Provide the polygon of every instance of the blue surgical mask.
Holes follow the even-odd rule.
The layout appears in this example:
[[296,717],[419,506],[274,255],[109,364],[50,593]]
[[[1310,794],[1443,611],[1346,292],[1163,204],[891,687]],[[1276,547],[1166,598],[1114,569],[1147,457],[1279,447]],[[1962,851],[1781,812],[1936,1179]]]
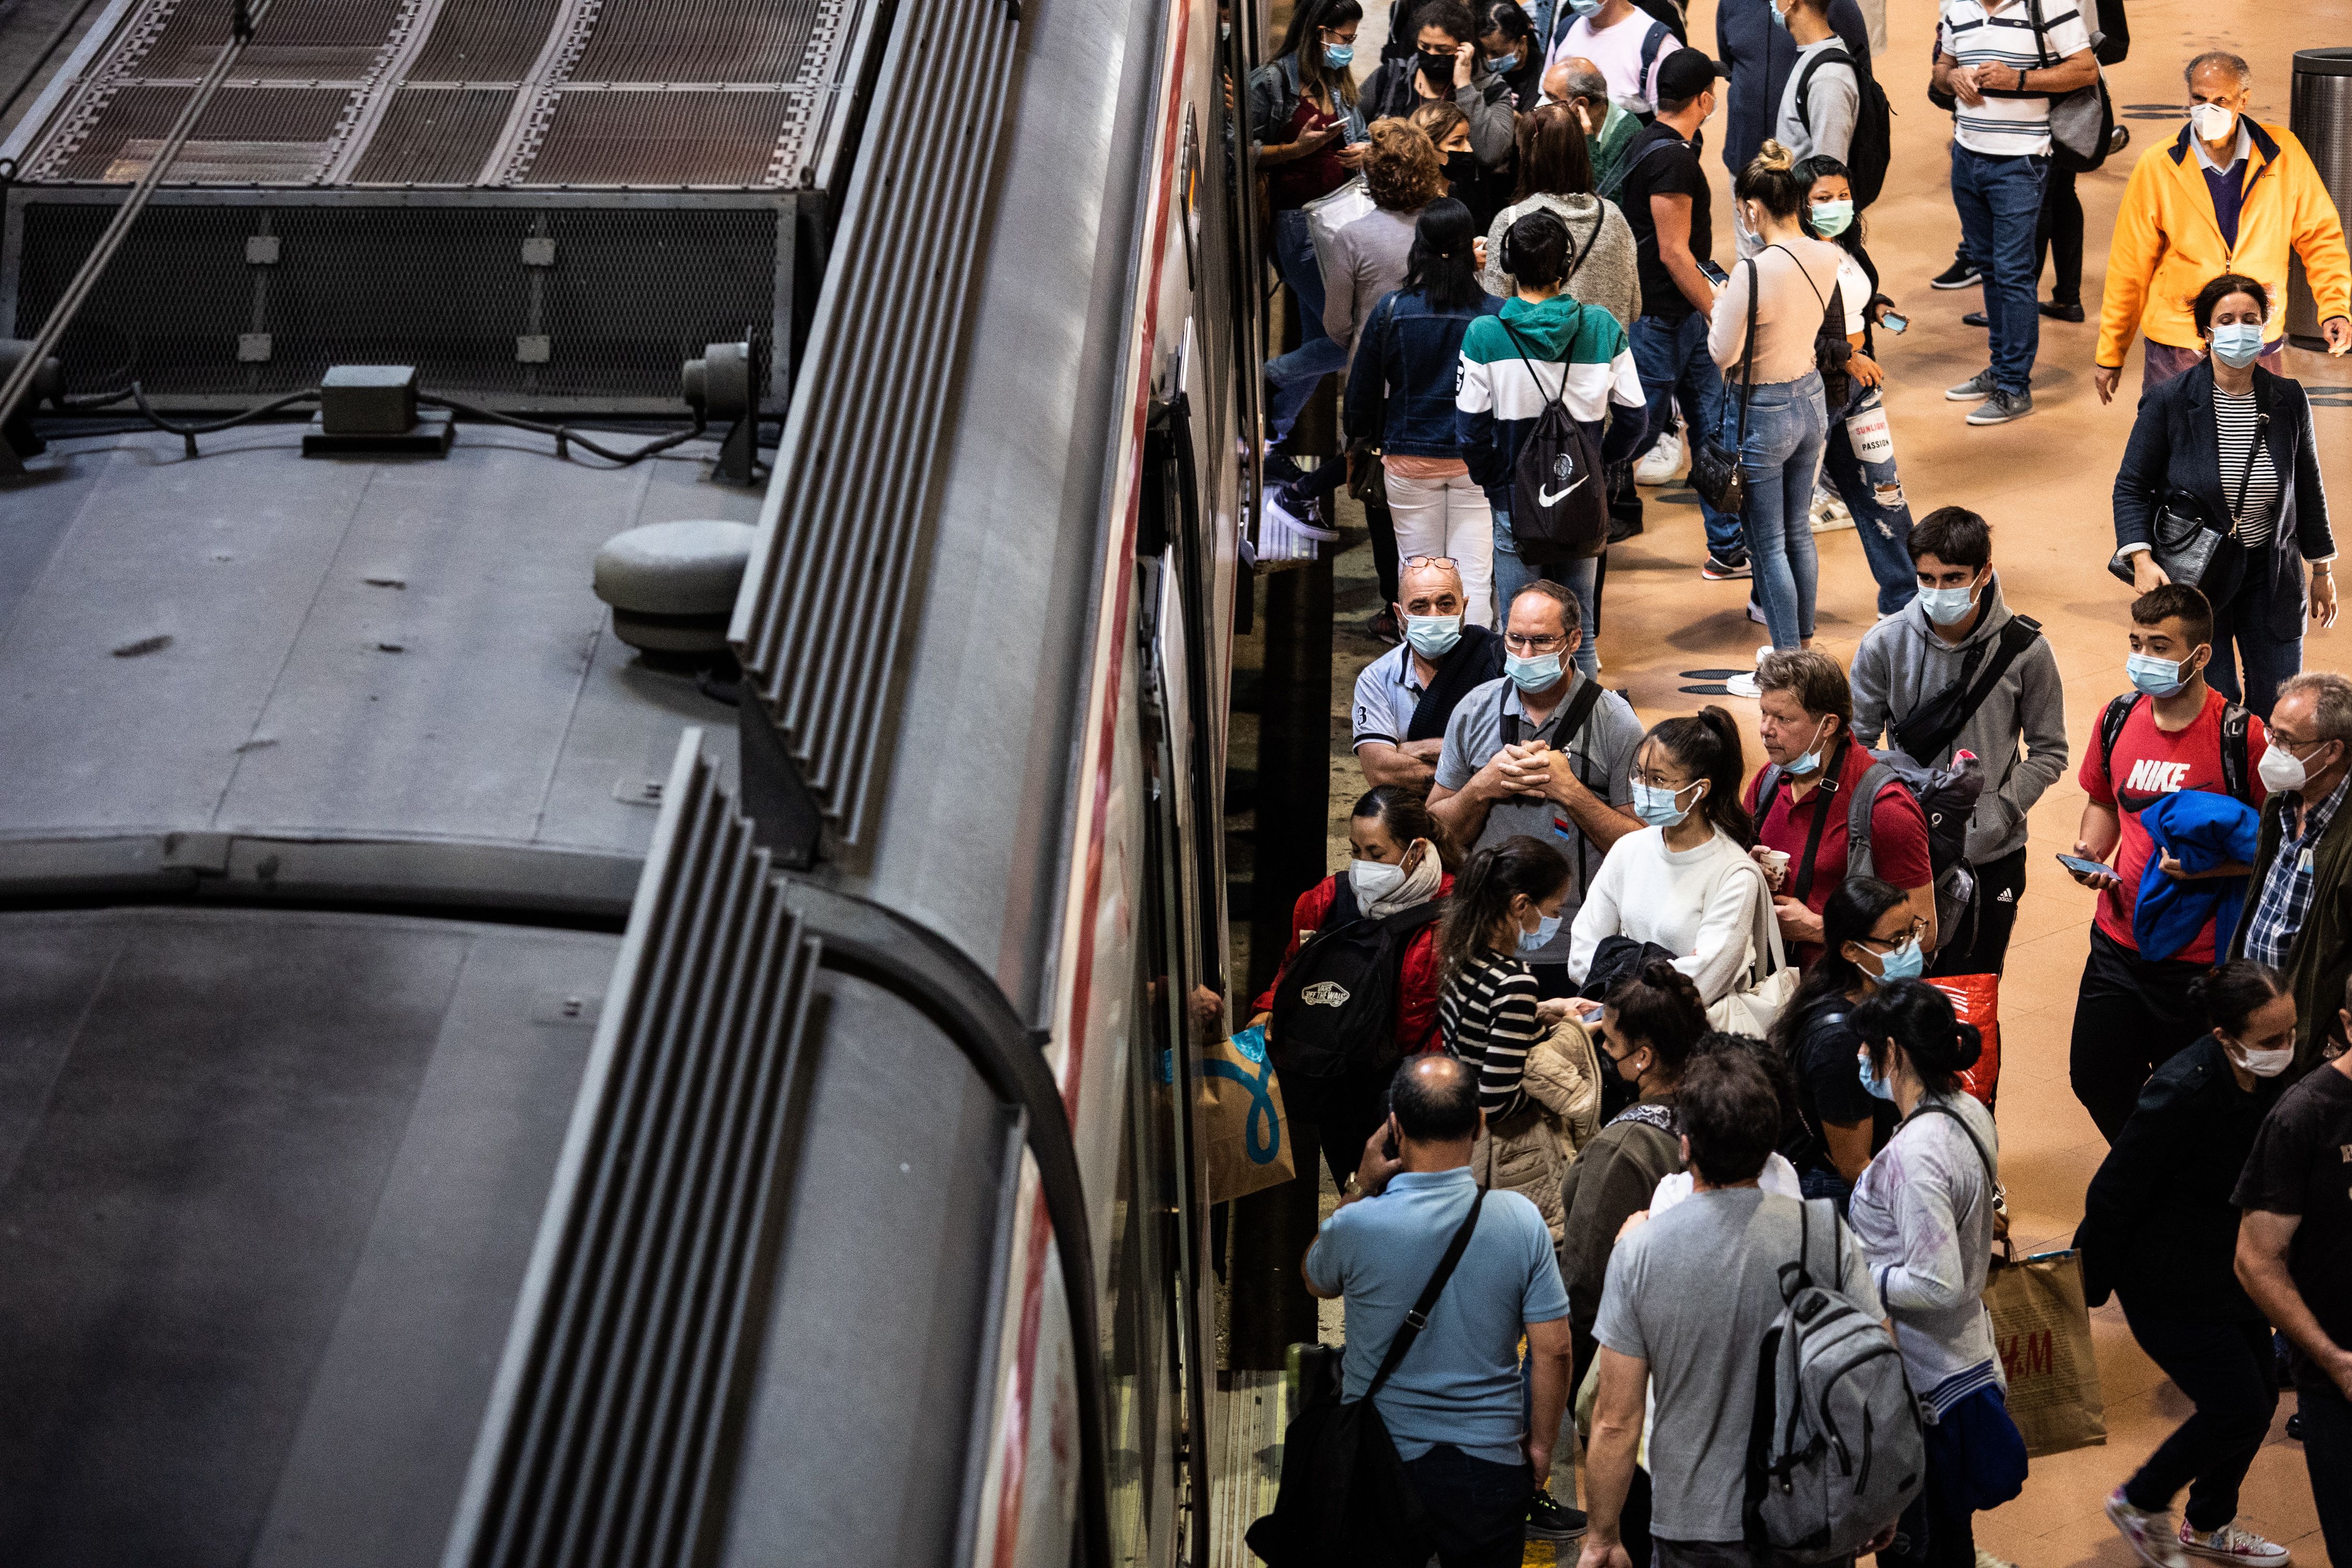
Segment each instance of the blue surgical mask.
[[[1679,805],[1680,791],[1648,785],[1637,780],[1631,784],[1634,814],[1645,824],[1653,826],[1666,827],[1681,824],[1687,816],[1691,807]],[[1697,781],[1684,789],[1695,790],[1702,788],[1706,781]],[[1696,795],[1691,805],[1697,804]]]
[[1440,658],[1458,645],[1462,636],[1462,616],[1407,616],[1403,617],[1406,640],[1416,652],[1432,660]]
[[1351,62],[1355,52],[1352,45],[1326,44],[1324,47],[1323,56],[1326,66],[1334,68],[1347,68]]
[[1866,1052],[1858,1052],[1857,1058],[1859,1081],[1868,1093],[1875,1098],[1892,1102],[1896,1099],[1892,1086],[1878,1076]]
[[1520,62],[1516,54],[1485,58],[1484,63],[1490,73],[1500,75],[1517,68]]
[[1931,621],[1939,626],[1952,625],[1967,617],[1975,605],[1975,590],[1969,586],[1919,588],[1916,597],[1924,612]]
[[1850,200],[1821,201],[1811,205],[1811,216],[1815,231],[1824,237],[1832,238],[1844,233],[1853,225],[1855,205]]
[[1767,0],[1768,9],[1774,24],[1785,32],[1790,28],[1788,15],[1782,11],[1775,0]]
[[1605,0],[1569,0],[1570,6],[1578,16],[1589,18],[1598,14],[1602,8]]
[[1531,954],[1540,951],[1554,939],[1562,922],[1562,916],[1539,916],[1538,929],[1535,932],[1520,931],[1517,938],[1517,950],[1522,954]]
[[2177,694],[2184,689],[2189,678],[2183,669],[2184,661],[2164,659],[2142,654],[2132,654],[2126,660],[2127,676],[2136,689],[2154,698],[2167,698]]
[[2243,368],[2255,361],[2263,349],[2263,326],[2259,323],[2232,323],[2214,326],[2211,330],[2211,345],[2214,357],[2234,368]]
[[1821,725],[1817,723],[1814,746],[1802,754],[1791,759],[1783,771],[1790,774],[1801,776],[1810,774],[1820,769],[1822,759],[1819,745]]
[[1883,983],[1918,978],[1925,973],[1925,955],[1917,938],[1916,935],[1906,938],[1903,944],[1878,958],[1881,967],[1879,980]]
[[1562,671],[1562,654],[1555,653],[1528,657],[1507,653],[1505,663],[1505,673],[1521,692],[1533,693],[1547,690],[1559,683]]

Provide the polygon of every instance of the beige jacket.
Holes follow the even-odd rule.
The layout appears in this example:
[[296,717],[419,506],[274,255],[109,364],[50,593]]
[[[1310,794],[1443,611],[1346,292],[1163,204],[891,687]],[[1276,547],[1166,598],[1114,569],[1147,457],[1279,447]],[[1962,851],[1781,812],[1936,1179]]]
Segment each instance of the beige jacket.
[[1558,1247],[1564,1237],[1563,1177],[1580,1150],[1598,1130],[1601,1086],[1600,1058],[1585,1026],[1570,1018],[1557,1025],[1530,1049],[1523,1068],[1523,1085],[1534,1105],[1482,1132],[1472,1151],[1471,1170],[1481,1186],[1520,1193],[1537,1205]]

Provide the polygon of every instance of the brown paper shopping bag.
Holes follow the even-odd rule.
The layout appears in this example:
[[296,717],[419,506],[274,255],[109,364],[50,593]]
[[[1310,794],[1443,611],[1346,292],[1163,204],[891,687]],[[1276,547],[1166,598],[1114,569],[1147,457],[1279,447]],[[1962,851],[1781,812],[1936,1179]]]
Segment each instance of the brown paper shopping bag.
[[1204,1145],[1203,1159],[1208,1202],[1223,1203],[1290,1179],[1296,1169],[1278,1084],[1266,1052],[1264,1028],[1251,1028],[1204,1050],[1197,1092]]
[[2008,1378],[2008,1411],[2025,1438],[2029,1457],[2037,1458],[2106,1442],[2103,1399],[2095,1359],[2078,1251],[2065,1250],[2017,1259],[1996,1257],[1983,1297],[1992,1321],[1996,1347]]

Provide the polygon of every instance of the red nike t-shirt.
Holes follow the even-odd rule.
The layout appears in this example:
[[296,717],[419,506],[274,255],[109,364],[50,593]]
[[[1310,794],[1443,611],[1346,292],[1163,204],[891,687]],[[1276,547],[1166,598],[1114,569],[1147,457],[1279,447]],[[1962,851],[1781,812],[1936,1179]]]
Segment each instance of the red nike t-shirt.
[[[2226,700],[2218,692],[2209,691],[2204,709],[2189,725],[2179,731],[2165,731],[2155,723],[2153,700],[2137,700],[2118,735],[2114,752],[2112,781],[2095,731],[2077,779],[2092,801],[2118,809],[2122,829],[2116,868],[2121,886],[2101,894],[2095,924],[2113,941],[2137,952],[2133,926],[2137,891],[2154,847],[2137,815],[2164,795],[2189,788],[2225,794],[2221,749],[2221,721]],[[2256,771],[2267,745],[2266,731],[2259,716],[2249,716],[2247,768],[2252,804],[2259,809],[2266,794]],[[2193,941],[2173,956],[2179,961],[2210,965],[2216,958],[2216,932],[2210,920]]]
[[[1817,915],[1847,876],[1849,811],[1843,791],[1856,785],[1874,760],[1864,746],[1844,745],[1837,795],[1812,789],[1802,805],[1792,804],[1792,791],[1784,778],[1769,810],[1758,824],[1757,843],[1763,847],[1785,851],[1791,857],[1789,879],[1780,892],[1792,897],[1817,807],[1826,798],[1835,803],[1823,826],[1806,906]],[[1927,824],[1922,809],[1908,790],[1892,782],[1882,787],[1872,807],[1870,852],[1875,877],[1905,890],[1923,886],[1933,879]],[[1810,968],[1823,951],[1818,944],[1803,943],[1794,954],[1801,967]],[[1748,785],[1746,803],[1753,812],[1763,775],[1760,771]]]

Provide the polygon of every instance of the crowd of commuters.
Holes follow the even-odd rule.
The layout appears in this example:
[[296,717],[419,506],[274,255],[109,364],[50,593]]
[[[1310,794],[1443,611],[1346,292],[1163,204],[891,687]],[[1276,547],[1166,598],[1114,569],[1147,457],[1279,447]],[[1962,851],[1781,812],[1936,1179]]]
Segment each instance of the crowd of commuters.
[[[2110,1152],[2086,1195],[2078,1243],[2093,1302],[2108,1298],[2194,1412],[2107,1500],[2108,1519],[2149,1568],[2288,1561],[2241,1518],[2240,1489],[2290,1371],[2329,1550],[2352,1563],[2352,679],[2303,668],[2304,635],[2335,623],[2334,547],[2309,400],[2279,359],[2288,261],[2299,258],[2329,345],[2352,350],[2352,272],[2335,205],[2292,134],[2250,119],[2251,72],[2219,51],[2188,63],[2181,132],[2138,156],[2113,239],[2094,377],[2103,402],[2142,334],[2144,390],[2114,489],[2115,574],[2134,590],[2113,650],[2127,675],[2075,759],[2055,651],[1995,570],[1996,528],[1961,505],[1913,513],[1887,431],[1879,334],[1906,327],[1866,247],[1864,210],[1889,181],[1882,5],[1846,0],[1720,0],[1714,57],[1693,46],[1676,0],[1399,0],[1376,68],[1358,67],[1359,0],[1300,0],[1278,56],[1249,81],[1247,109],[1298,344],[1265,366],[1277,443],[1323,378],[1342,372],[1345,460],[1303,468],[1276,453],[1266,503],[1305,516],[1349,483],[1382,545],[1381,655],[1356,680],[1351,744],[1370,790],[1349,817],[1350,866],[1299,899],[1281,974],[1257,1004],[1293,1120],[1341,1194],[1303,1267],[1313,1292],[1346,1302],[1345,1398],[1374,1397],[1447,1568],[1517,1563],[1525,1539],[1581,1540],[1585,1568],[1778,1563],[1749,1510],[1760,1344],[1792,1300],[1791,1271],[1890,1340],[1922,1418],[1919,1483],[1852,1542],[1892,1563],[1980,1568],[1971,1516],[2019,1492],[2028,1467],[1983,1297],[2006,1210],[1990,1077],[1951,985],[2001,974],[2029,879],[2028,814],[2072,764],[2086,798],[2065,874],[2099,895],[2072,1026],[2070,1084]],[[1925,87],[1952,105],[1949,191],[1962,241],[1938,288],[1982,286],[1986,367],[1946,393],[1979,426],[2031,415],[2041,316],[2081,320],[2079,173],[2124,142],[2063,111],[2126,41],[2120,6],[1944,0]],[[1608,544],[1643,526],[1634,485],[1689,468],[1712,581],[1744,581],[1770,642],[1724,689],[1756,705],[1757,757],[1723,706],[1648,726],[1599,678]],[[1851,511],[1878,593],[1850,668],[1817,647],[1816,487]],[[1362,1040],[1340,1069],[1311,1007],[1370,995]],[[1381,1362],[1443,1254],[1451,1271],[1401,1364]],[[1732,174],[1730,212],[1717,214],[1701,156],[1712,133]],[[1585,485],[1587,548],[1564,547],[1551,519]]]

